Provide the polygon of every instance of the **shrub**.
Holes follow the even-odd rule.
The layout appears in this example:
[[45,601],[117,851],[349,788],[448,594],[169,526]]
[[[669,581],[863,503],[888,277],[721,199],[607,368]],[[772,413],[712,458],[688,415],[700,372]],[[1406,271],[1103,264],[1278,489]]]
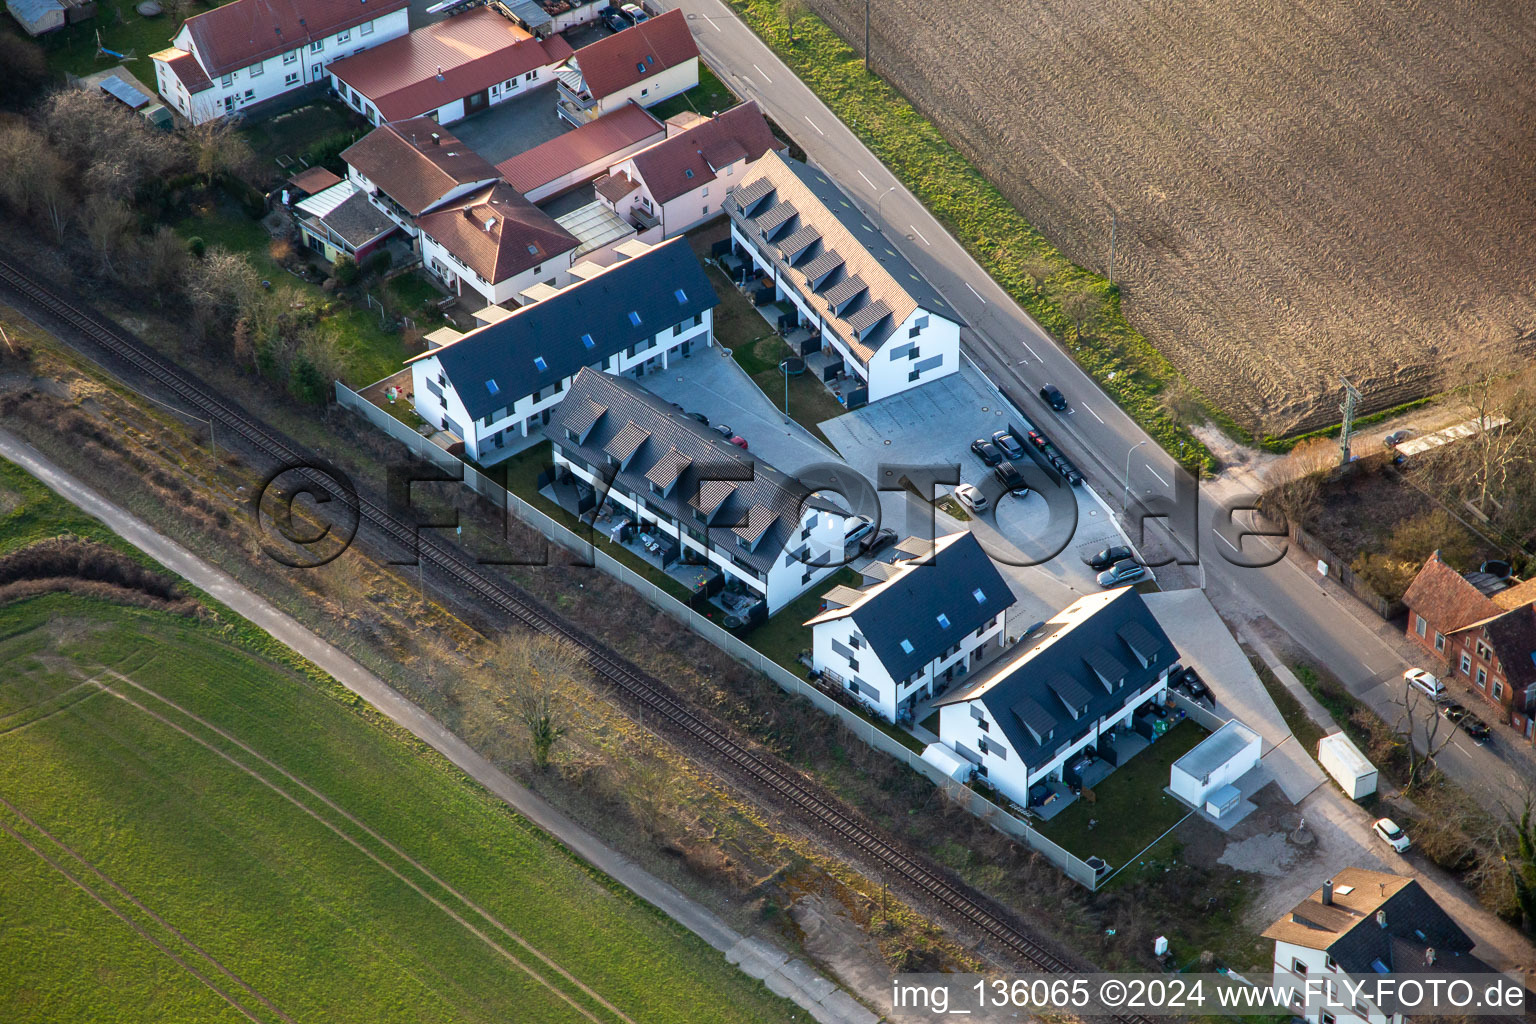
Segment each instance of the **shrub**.
[[365,267],[366,272],[371,275],[380,275],[386,272],[391,268],[393,260],[392,253],[386,249],[381,249],[368,257]]
[[293,359],[289,375],[289,391],[294,398],[303,403],[313,405],[323,405],[326,400],[326,382],[316,366],[306,355],[300,354]]
[[187,248],[195,258],[201,259],[205,255],[206,249],[206,244],[203,238],[199,236],[192,236],[187,241]]
[[360,276],[360,270],[356,262],[351,256],[343,254],[335,259],[333,274],[334,278],[341,287],[348,287],[356,283]]

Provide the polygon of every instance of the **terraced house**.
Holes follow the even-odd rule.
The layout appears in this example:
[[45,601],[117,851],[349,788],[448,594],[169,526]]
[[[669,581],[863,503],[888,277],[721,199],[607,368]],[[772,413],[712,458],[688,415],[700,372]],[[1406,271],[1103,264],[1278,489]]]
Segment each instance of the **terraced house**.
[[409,30],[407,0],[236,0],[186,20],[173,38],[171,47],[153,54],[157,90],[170,106],[194,124],[249,111],[262,103],[325,79],[329,63],[404,35]]
[[774,299],[792,304],[800,327],[809,329],[792,334],[808,368],[830,384],[847,407],[857,408],[958,371],[961,318],[829,177],[815,169],[771,151],[743,170],[740,184],[730,187],[725,203],[734,251],[748,256],[756,273],[771,282]]
[[562,289],[550,289],[548,296],[411,359],[415,410],[422,418],[463,440],[467,458],[483,463],[494,462],[513,436],[525,438],[544,428],[583,368],[635,376],[658,370],[712,344],[712,310],[719,300],[685,238],[654,247],[635,246],[634,255],[606,268],[584,263],[571,270],[578,280]]
[[912,537],[898,545],[895,563],[872,561],[863,570],[863,588],[837,587],[825,594],[822,611],[806,623],[813,633],[812,666],[829,680],[839,684],[889,722],[907,719],[918,702],[935,696],[966,675],[1002,646],[1006,612],[1017,600],[973,534],[961,531],[930,542]]
[[586,369],[579,374],[548,426],[557,477],[565,476],[571,488],[571,512],[597,512],[599,524],[621,539],[632,526],[648,539],[647,551],[662,570],[678,564],[694,566],[703,579],[695,586],[727,603],[720,606],[746,624],[771,614],[841,566],[851,515],[773,467],[739,449],[633,381]]

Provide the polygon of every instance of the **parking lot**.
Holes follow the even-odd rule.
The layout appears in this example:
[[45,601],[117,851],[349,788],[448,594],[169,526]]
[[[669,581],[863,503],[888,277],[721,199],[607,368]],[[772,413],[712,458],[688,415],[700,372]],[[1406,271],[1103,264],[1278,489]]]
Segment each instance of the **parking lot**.
[[448,130],[490,163],[496,164],[563,134],[570,127],[556,115],[556,94],[553,86],[542,86],[525,95],[496,104],[483,111],[448,126]]

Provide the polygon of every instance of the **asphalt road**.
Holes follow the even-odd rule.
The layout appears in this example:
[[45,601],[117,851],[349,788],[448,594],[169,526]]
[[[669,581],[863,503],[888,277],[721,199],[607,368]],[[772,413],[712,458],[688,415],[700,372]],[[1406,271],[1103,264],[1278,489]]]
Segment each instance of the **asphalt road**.
[[[1128,493],[1139,500],[1175,496],[1176,464],[1097,385],[1054,340],[1009,297],[837,117],[720,0],[685,0],[658,6],[685,11],[703,56],[741,97],[753,100],[803,147],[809,160],[831,174],[968,322],[961,341],[983,371],[1056,437],[1102,495],[1118,506]],[[1382,697],[1410,663],[1348,600],[1324,586],[1298,562],[1287,558],[1264,570],[1234,566],[1223,555],[1275,550],[1263,542],[1213,532],[1217,500],[1232,497],[1253,485],[1253,480],[1231,475],[1207,482],[1197,516],[1200,531],[1184,530],[1182,541],[1156,523],[1149,526],[1144,551],[1191,557],[1197,545],[1201,564],[1159,570],[1163,587],[1204,586],[1222,615],[1238,622],[1267,616],[1315,660],[1329,667],[1352,692],[1396,720],[1396,708]],[[1489,810],[1521,801],[1525,779],[1536,779],[1536,751],[1508,727],[1495,724],[1495,743],[1480,749],[1461,738],[1441,755],[1442,767]],[[1072,402],[1071,414],[1054,414],[1036,396],[1039,386],[1056,383]],[[1127,524],[1134,540],[1140,527]]]

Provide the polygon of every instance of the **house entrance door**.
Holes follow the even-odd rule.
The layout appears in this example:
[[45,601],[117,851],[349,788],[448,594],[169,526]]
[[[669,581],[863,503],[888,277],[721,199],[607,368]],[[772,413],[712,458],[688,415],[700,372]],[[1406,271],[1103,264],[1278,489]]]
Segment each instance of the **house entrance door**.
[[473,113],[486,108],[489,104],[489,96],[487,90],[482,90],[466,97],[464,102],[466,115]]

